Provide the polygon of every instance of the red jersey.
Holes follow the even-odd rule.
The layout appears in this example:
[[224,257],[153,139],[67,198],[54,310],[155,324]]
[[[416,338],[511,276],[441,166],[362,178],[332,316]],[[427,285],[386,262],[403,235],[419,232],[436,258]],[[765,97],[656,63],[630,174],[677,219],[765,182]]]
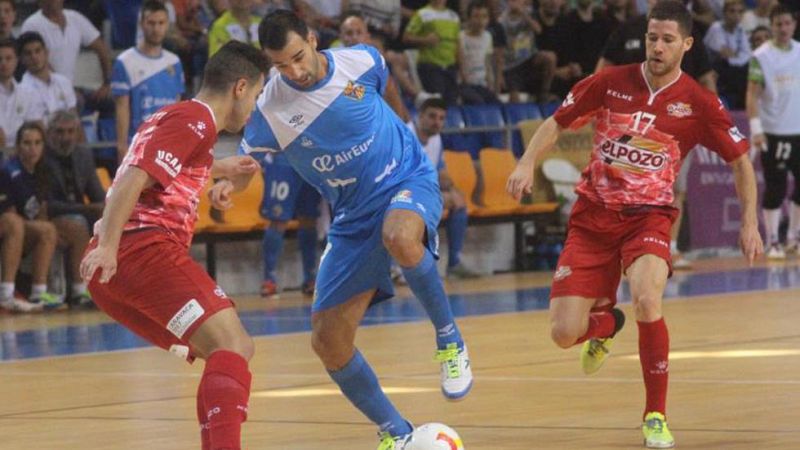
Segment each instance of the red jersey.
[[201,192],[209,177],[213,160],[213,147],[217,139],[217,130],[214,116],[209,106],[197,100],[190,100],[164,107],[149,118],[140,126],[109,190],[108,195],[113,191],[117,179],[132,165],[143,170],[156,180],[155,184],[142,192],[123,230],[127,231],[148,228],[159,228],[165,230],[181,244],[190,247]]
[[718,98],[687,75],[683,73],[673,82],[656,91],[651,89],[645,77],[644,63],[610,68],[588,77],[576,84],[553,117],[562,128],[579,128],[590,120],[595,119],[594,143],[590,163],[583,172],[576,192],[611,209],[623,209],[627,206],[648,205],[670,206],[673,201],[673,184],[680,169],[681,161],[695,145],[700,144],[717,153],[729,163],[748,151],[749,146],[745,138],[734,125]]

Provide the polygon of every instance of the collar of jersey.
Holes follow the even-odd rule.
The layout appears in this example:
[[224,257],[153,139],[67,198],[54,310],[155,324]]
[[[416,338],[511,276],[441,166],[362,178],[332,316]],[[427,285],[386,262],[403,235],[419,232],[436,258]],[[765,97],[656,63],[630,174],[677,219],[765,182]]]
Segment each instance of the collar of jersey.
[[296,84],[287,78],[281,75],[281,79],[291,87],[296,90],[304,92],[311,92],[323,87],[324,87],[331,78],[334,72],[335,68],[335,64],[334,60],[328,49],[321,52],[328,61],[328,69],[325,77],[313,85],[307,88],[304,88]]
[[162,58],[163,54],[163,48],[162,48],[157,56],[151,56],[146,54],[139,49],[138,45],[133,47],[135,52],[142,57],[147,59],[156,60]]

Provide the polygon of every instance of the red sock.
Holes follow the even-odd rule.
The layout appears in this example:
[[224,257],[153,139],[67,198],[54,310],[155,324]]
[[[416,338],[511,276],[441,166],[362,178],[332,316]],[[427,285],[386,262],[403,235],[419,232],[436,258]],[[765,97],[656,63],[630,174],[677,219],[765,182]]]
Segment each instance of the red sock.
[[656,411],[666,415],[666,401],[668,382],[668,371],[669,337],[667,327],[663,318],[653,322],[638,322],[639,334],[639,351],[646,392],[646,405],[645,414]]
[[208,425],[207,412],[202,391],[198,386],[197,399],[197,415],[201,436],[201,450],[211,450],[211,446]]
[[209,440],[211,450],[241,450],[240,430],[242,422],[246,421],[251,379],[247,361],[236,353],[223,350],[213,352],[207,361],[199,389],[199,396],[203,401]]
[[613,314],[605,311],[601,312],[591,313],[589,317],[589,325],[586,333],[577,340],[576,344],[580,343],[593,338],[605,338],[611,336],[614,332],[616,322]]

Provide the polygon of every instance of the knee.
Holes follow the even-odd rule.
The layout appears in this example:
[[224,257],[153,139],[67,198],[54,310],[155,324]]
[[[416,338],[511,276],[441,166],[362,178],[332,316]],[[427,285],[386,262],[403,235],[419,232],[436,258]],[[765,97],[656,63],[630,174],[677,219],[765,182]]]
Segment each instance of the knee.
[[551,338],[555,344],[564,349],[572,347],[579,337],[573,327],[572,327],[565,323],[557,322],[553,322],[551,325]]
[[345,366],[352,356],[353,349],[354,345],[345,343],[328,333],[317,331],[312,331],[311,345],[313,350],[328,370],[335,370]]
[[0,220],[0,223],[2,227],[4,237],[20,239],[24,236],[24,221],[21,216],[15,213],[5,213]]
[[633,302],[637,321],[650,322],[656,321],[660,319],[662,315],[661,310],[662,301],[661,296],[651,293],[642,293],[644,294],[634,295]]
[[42,233],[41,238],[43,242],[51,245],[55,245],[58,240],[58,234],[55,225],[49,222],[44,222],[42,228]]
[[418,238],[413,231],[403,227],[391,227],[383,230],[382,239],[384,245],[389,252],[401,266],[408,267],[412,266],[417,263],[422,249],[422,245],[421,238]]

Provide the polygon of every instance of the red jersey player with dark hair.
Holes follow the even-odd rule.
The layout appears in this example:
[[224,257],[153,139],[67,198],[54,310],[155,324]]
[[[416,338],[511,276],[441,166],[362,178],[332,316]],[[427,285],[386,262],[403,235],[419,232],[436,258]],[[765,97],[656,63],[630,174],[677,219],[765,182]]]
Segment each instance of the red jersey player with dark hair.
[[109,191],[102,218],[95,227],[95,235],[81,264],[81,274],[89,283],[89,290],[96,304],[111,317],[154,344],[192,361],[197,356],[207,361],[197,394],[197,410],[203,449],[240,449],[240,424],[246,420],[251,378],[248,363],[254,352],[252,339],[247,335],[227,295],[190,256],[188,251],[196,218],[199,196],[210,176],[229,180],[218,184],[210,192],[214,206],[224,208],[230,206],[230,193],[245,186],[251,175],[259,169],[258,163],[250,157],[234,157],[214,161],[213,148],[219,131],[239,132],[249,118],[262,87],[269,64],[259,50],[238,42],[229,42],[206,65],[202,86],[195,99],[168,106],[155,113],[141,125]]
[[579,198],[570,214],[566,244],[553,278],[550,309],[552,339],[563,349],[583,342],[581,361],[585,373],[595,373],[608,355],[610,343],[625,321],[622,311],[615,307],[617,289],[623,272],[628,279],[639,332],[639,350],[647,397],[642,428],[647,448],[672,448],[675,442],[666,424],[666,404],[669,340],[661,310],[664,287],[671,273],[670,228],[676,216],[673,202],[673,185],[683,158],[698,143],[718,153],[732,168],[742,210],[740,245],[750,263],[764,250],[757,227],[755,175],[747,153],[749,144],[732,122],[717,98],[679,69],[683,54],[692,47],[691,17],[681,1],[662,0],[649,12],[645,63],[609,68],[585,79],[574,87],[557,112],[540,126],[507,183],[507,191],[516,198],[531,190],[536,160],[556,142],[562,128],[576,128],[591,120],[595,120],[594,149],[577,189]]

